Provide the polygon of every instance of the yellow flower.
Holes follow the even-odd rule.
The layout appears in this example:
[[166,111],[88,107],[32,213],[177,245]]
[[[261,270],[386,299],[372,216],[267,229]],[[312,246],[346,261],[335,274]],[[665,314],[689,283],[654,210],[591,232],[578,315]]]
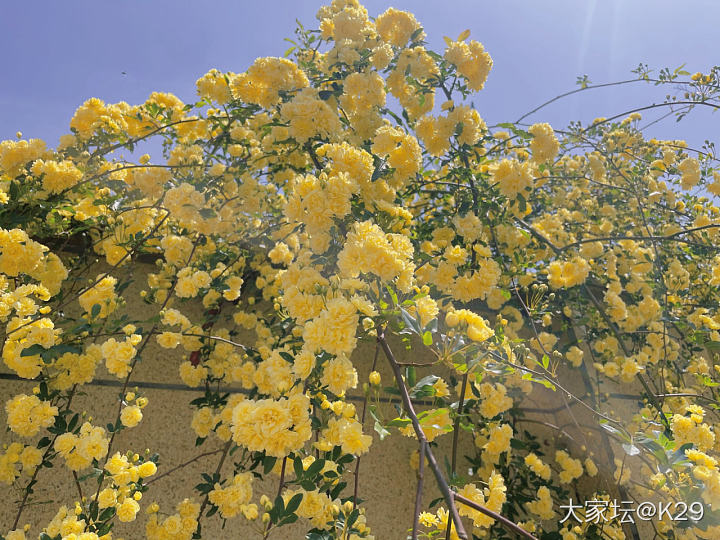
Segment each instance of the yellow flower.
[[135,405],[127,406],[122,410],[120,417],[121,422],[124,426],[129,428],[134,427],[142,420],[143,416],[139,406]]

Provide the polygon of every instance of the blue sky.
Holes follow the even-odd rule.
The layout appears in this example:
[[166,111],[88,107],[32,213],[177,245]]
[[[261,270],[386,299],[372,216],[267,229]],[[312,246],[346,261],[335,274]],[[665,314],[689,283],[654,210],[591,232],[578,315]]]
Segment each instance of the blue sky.
[[[296,17],[309,27],[316,25],[315,12],[324,2],[276,0],[251,1],[235,0],[119,0],[115,2],[92,0],[1,2],[0,7],[0,46],[4,53],[0,86],[0,139],[13,138],[19,129],[27,137],[40,137],[54,145],[67,128],[74,109],[90,96],[113,102],[142,103],[153,90],[172,92],[188,102],[195,98],[195,80],[211,68],[241,72],[258,56],[281,56],[288,45],[282,38],[292,37]],[[488,124],[514,120],[541,102],[575,87],[576,76],[586,74],[596,83],[625,79],[641,61],[655,68],[675,67],[687,62],[686,70],[707,72],[712,65],[720,63],[719,2],[707,0],[680,2],[673,0],[395,0],[391,2],[368,0],[365,5],[374,17],[391,5],[414,12],[425,28],[431,48],[442,51],[444,34],[454,38],[467,28],[472,38],[482,42],[495,61],[486,87],[473,101]],[[531,117],[528,121],[548,121],[560,129],[573,119],[586,121],[662,100],[666,91],[642,84],[608,90],[595,90],[558,103]],[[651,127],[650,135],[666,138],[685,138],[694,145],[716,137],[718,118],[705,108],[677,125],[673,119]]]

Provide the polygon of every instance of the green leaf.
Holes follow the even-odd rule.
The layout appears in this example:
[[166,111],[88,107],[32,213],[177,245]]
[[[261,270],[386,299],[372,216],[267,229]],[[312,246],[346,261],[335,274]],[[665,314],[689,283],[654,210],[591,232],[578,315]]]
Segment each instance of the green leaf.
[[420,334],[420,326],[418,321],[413,317],[409,313],[405,308],[401,307],[400,312],[402,320],[406,327],[411,330],[416,334]]
[[406,380],[408,385],[412,387],[413,386],[415,386],[416,382],[416,370],[414,366],[410,366],[406,368]]
[[296,457],[293,461],[293,467],[295,474],[297,480],[301,480],[304,475],[304,469],[302,459],[298,457]]
[[268,456],[266,456],[263,460],[263,470],[266,475],[272,470],[276,463],[277,459],[276,457]]
[[408,418],[396,418],[387,423],[388,428],[389,427],[404,427],[411,423],[412,421]]
[[114,506],[105,509],[101,512],[98,519],[101,521],[105,521],[109,519],[115,515],[116,509]]
[[303,493],[298,493],[291,498],[288,502],[285,509],[288,514],[294,513],[298,508],[301,502],[303,497]]
[[305,472],[306,477],[311,478],[315,477],[324,468],[325,464],[325,459],[316,459],[308,468]]
[[40,344],[34,344],[22,350],[20,356],[23,357],[39,355],[45,352],[47,349]]

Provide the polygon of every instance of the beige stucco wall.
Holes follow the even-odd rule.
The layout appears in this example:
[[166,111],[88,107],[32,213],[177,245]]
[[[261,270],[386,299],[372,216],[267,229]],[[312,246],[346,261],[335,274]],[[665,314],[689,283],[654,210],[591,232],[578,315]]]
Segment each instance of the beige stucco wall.
[[[160,454],[159,474],[203,452],[220,447],[220,442],[211,438],[199,449],[195,447],[195,435],[189,426],[193,411],[188,402],[202,394],[199,390],[186,388],[170,389],[151,388],[153,384],[183,385],[177,372],[184,355],[180,348],[174,351],[159,348],[153,338],[143,353],[130,382],[150,401],[139,427],[122,431],[116,438],[113,451],[142,453],[146,449]],[[382,442],[376,437],[369,413],[364,430],[374,435],[371,452],[362,458],[359,495],[365,502],[368,524],[379,539],[403,539],[412,522],[416,476],[409,463],[409,456],[418,447],[415,440],[396,433]],[[600,450],[596,430],[578,429],[578,425],[597,426],[588,411],[570,402],[566,409],[560,393],[547,391],[536,385],[537,389],[522,403],[524,407],[556,410],[548,415],[529,411],[525,417],[533,422],[519,423],[515,429],[526,429],[539,435],[541,442],[548,451],[556,445],[583,445]],[[199,500],[192,487],[201,481],[200,472],[213,472],[219,459],[217,455],[201,459],[179,472],[158,480],[145,495],[142,505],[143,511],[134,524],[116,524],[116,538],[135,539],[144,537],[145,509],[151,501],[158,501],[162,511],[173,513],[175,504],[187,496]],[[73,505],[78,495],[68,468],[41,471],[31,506],[26,507],[20,524],[31,523],[33,538],[51,518],[61,504]],[[91,412],[93,424],[102,426],[114,420],[120,387],[89,385],[73,401],[73,410]],[[203,521],[203,538],[262,538],[247,526],[243,518],[230,519],[222,531],[222,521],[217,515]],[[124,293],[128,303],[123,309],[134,318],[153,315],[153,308],[140,300],[139,292],[145,285],[145,274],[135,271],[135,281]],[[13,521],[20,491],[0,484],[0,531],[6,532]],[[351,358],[358,370],[360,382],[366,381],[374,353],[374,342],[361,343]],[[31,393],[33,382],[0,379],[0,402],[4,403],[16,393]],[[410,353],[398,341],[390,341],[399,361],[430,361],[430,355],[420,347]],[[263,492],[274,498],[279,480],[274,476],[263,485],[255,483],[255,503]],[[304,523],[278,530],[271,538],[303,538]],[[424,499],[425,504],[439,496],[431,473],[427,470]],[[438,438],[437,461],[444,463],[443,454],[449,455],[451,434]],[[470,434],[461,430],[459,457],[471,453],[473,444]],[[392,384],[392,374],[384,358],[380,356],[378,367],[386,384]],[[576,374],[572,374],[570,389],[582,396],[584,387]],[[96,375],[98,381],[119,381],[100,366]],[[90,479],[82,484],[83,494],[94,494],[95,481]],[[360,410],[363,391],[358,387],[351,395]],[[108,267],[100,263],[88,273],[92,278]],[[0,437],[4,444],[17,439],[11,433],[3,432]],[[231,472],[233,460],[227,459],[222,472],[224,476]],[[195,304],[192,320],[200,320],[201,309]],[[240,335],[238,341],[255,342],[251,335]],[[6,425],[6,415],[3,407],[0,411],[0,424]],[[351,494],[352,478],[349,473],[346,477]],[[391,405],[386,405],[389,417],[394,416]],[[611,487],[604,478],[598,481],[604,487]],[[459,461],[461,471],[467,472],[461,457]],[[3,363],[0,373],[10,373]],[[562,427],[562,431],[537,422]]]

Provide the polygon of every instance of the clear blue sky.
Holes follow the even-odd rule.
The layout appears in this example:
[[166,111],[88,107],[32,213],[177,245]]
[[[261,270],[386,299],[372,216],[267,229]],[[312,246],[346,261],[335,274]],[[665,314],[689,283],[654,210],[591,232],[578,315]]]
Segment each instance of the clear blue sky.
[[[172,92],[188,102],[195,98],[195,80],[211,68],[241,72],[258,56],[281,56],[288,45],[282,38],[292,37],[296,16],[308,26],[316,25],[315,12],[324,2],[277,0],[123,0],[109,1],[87,0],[25,0],[0,3],[0,50],[4,51],[0,84],[0,139],[12,138],[19,129],[28,137],[42,137],[54,146],[67,127],[75,108],[90,96],[113,102],[141,103],[155,90]],[[454,38],[467,27],[492,55],[495,64],[485,89],[473,100],[488,124],[513,120],[547,99],[574,88],[577,75],[587,74],[594,83],[626,79],[640,61],[656,68],[686,64],[688,72],[705,71],[720,61],[720,2],[709,0],[678,1],[674,0],[394,0],[390,2],[369,0],[364,3],[374,17],[391,5],[414,12],[427,31],[431,48],[442,51],[444,34]],[[663,92],[643,83],[633,88],[597,90],[560,102],[529,119],[550,122],[557,128],[565,127],[570,120],[589,120],[662,100]],[[679,124],[671,120],[650,128],[653,136],[685,139],[694,144],[718,139],[717,118],[705,108]]]

